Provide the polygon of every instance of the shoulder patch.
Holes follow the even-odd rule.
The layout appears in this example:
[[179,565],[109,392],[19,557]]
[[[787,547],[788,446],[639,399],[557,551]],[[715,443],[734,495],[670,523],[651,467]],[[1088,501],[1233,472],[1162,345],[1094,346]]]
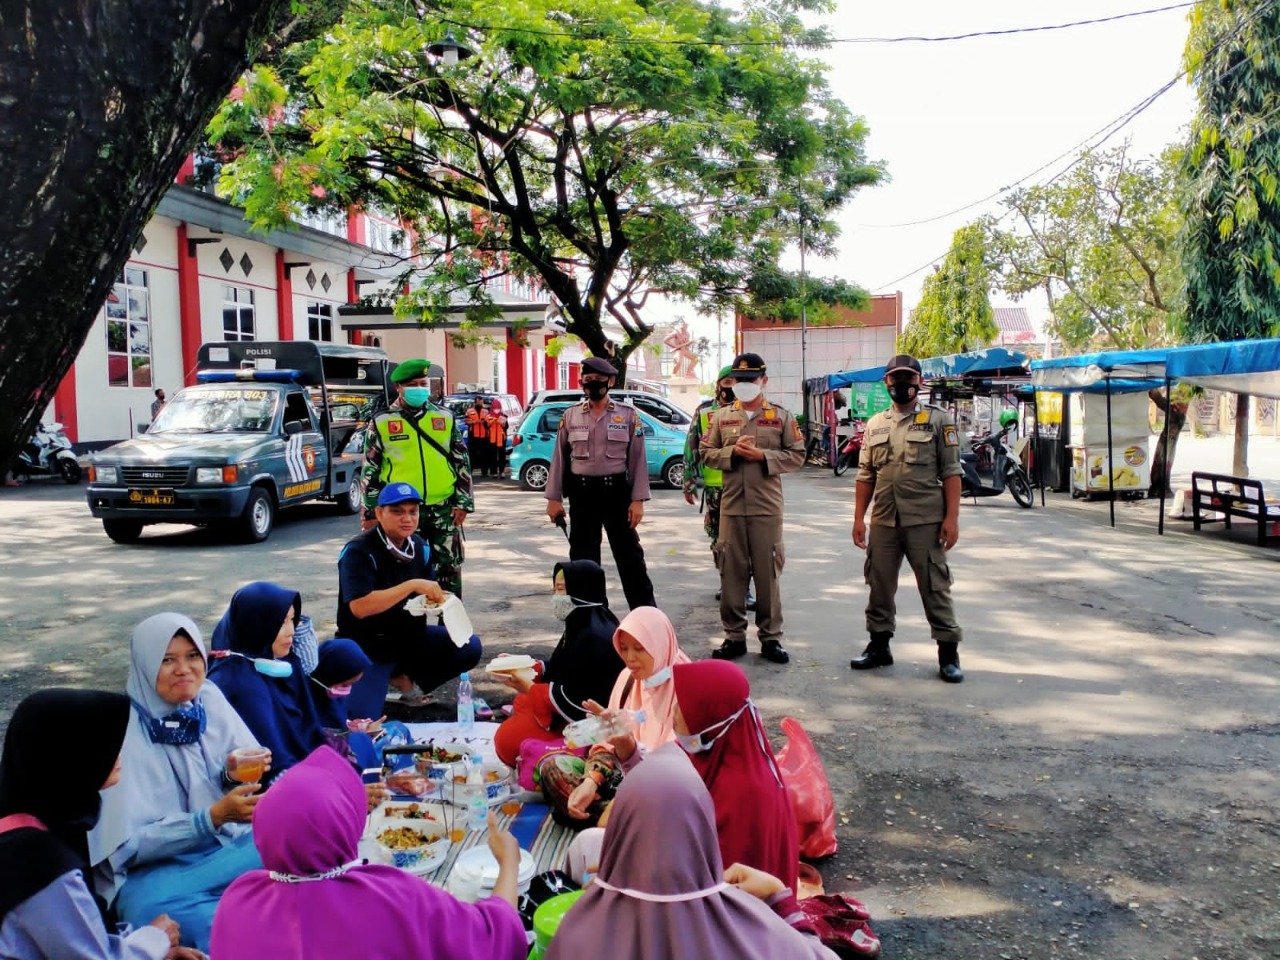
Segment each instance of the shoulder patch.
[[943,434],[944,444],[948,446],[958,446],[958,437],[957,428],[953,425],[948,425],[943,427]]
[[930,416],[929,410],[926,408],[918,412],[915,417],[914,422],[918,424],[924,424],[929,422]]

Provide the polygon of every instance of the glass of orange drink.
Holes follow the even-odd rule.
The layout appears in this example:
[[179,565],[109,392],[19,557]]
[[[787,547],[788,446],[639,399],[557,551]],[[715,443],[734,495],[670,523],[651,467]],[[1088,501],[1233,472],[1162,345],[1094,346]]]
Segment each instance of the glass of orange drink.
[[227,760],[227,773],[230,778],[242,784],[259,783],[266,771],[266,765],[270,755],[270,751],[263,747],[242,747],[232,751]]

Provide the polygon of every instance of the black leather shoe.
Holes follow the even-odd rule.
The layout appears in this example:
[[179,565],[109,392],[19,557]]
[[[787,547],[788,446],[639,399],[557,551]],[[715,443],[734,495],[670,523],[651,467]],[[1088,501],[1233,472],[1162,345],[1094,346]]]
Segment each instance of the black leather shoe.
[[963,681],[964,675],[959,663],[957,643],[938,643],[939,674],[942,680],[951,683],[959,683]]
[[893,634],[874,634],[860,656],[850,660],[850,667],[855,670],[867,670],[892,665],[894,661],[888,644]]
[[740,658],[746,655],[747,651],[747,646],[745,640],[739,641],[733,641],[725,640],[721,646],[712,651],[712,657],[716,659],[724,659],[731,660]]
[[752,592],[748,591],[745,601],[745,610],[750,611],[756,610],[756,598]]
[[767,640],[762,643],[761,656],[772,663],[781,664],[785,664],[789,663],[789,654],[778,640]]
[[715,596],[715,599],[720,602],[722,594],[722,589],[717,589]]

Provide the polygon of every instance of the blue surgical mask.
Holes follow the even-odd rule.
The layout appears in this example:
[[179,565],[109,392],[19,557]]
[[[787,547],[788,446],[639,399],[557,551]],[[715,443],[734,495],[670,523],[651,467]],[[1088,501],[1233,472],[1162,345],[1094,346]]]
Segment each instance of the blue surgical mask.
[[406,406],[413,408],[420,408],[426,405],[430,399],[430,389],[427,387],[405,387],[403,393],[403,401]]
[[646,688],[653,688],[661,685],[669,681],[672,676],[672,666],[667,666],[657,671],[647,678],[642,681],[642,686]]
[[677,743],[689,754],[696,754],[708,751],[714,746],[715,742],[727,733],[739,716],[751,706],[750,699],[731,716],[699,732],[685,735],[675,734]]
[[171,713],[159,718],[152,717],[135,704],[140,716],[146,724],[151,742],[162,745],[184,745],[196,743],[206,728],[207,716],[202,704],[197,701],[181,706]]

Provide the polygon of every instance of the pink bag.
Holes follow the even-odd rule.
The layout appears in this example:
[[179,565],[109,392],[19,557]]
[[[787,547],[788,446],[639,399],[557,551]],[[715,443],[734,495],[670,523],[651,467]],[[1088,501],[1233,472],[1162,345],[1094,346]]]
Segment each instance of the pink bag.
[[834,800],[820,757],[806,732],[797,720],[787,717],[780,722],[787,741],[776,759],[792,800],[796,815],[799,839],[799,852],[802,857],[815,858],[834,854],[837,848]]
[[586,748],[572,750],[568,748],[563,736],[552,740],[547,740],[536,738],[527,738],[521,742],[517,759],[517,772],[519,785],[525,790],[534,791],[539,789],[533,778],[542,759],[550,753],[567,753],[582,757],[586,756]]

